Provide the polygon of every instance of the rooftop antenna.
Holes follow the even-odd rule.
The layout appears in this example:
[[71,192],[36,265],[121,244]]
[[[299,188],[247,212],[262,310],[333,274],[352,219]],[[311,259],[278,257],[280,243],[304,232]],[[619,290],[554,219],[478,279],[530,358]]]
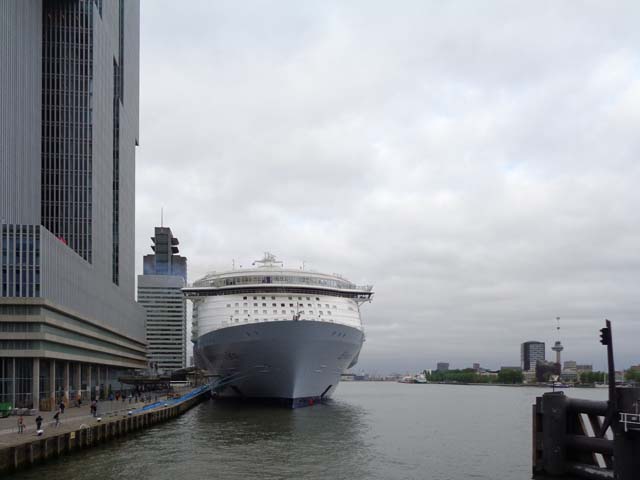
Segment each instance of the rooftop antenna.
[[558,315],[556,318],[557,323],[557,327],[556,327],[559,332],[560,328],[560,318]]

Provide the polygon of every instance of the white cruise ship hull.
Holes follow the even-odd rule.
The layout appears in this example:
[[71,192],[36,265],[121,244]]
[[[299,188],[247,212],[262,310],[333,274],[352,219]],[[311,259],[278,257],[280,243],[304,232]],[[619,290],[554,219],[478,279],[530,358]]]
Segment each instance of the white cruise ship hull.
[[307,406],[330,397],[337,387],[342,373],[356,363],[365,337],[360,329],[340,324],[320,321],[288,320],[235,325],[215,330],[200,337],[194,345],[194,354],[197,364],[213,374],[213,390],[221,397],[272,401],[291,407]]

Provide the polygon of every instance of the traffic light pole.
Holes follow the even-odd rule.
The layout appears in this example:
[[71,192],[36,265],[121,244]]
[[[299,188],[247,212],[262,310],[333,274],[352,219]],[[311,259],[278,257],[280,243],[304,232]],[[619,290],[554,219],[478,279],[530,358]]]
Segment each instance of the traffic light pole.
[[606,431],[613,421],[617,421],[617,403],[615,370],[613,350],[612,339],[613,338],[612,333],[611,323],[607,318],[606,323],[606,327],[600,330],[601,342],[602,344],[607,346],[608,372],[609,397],[608,404],[608,411],[601,428],[599,434],[600,437],[604,437]]

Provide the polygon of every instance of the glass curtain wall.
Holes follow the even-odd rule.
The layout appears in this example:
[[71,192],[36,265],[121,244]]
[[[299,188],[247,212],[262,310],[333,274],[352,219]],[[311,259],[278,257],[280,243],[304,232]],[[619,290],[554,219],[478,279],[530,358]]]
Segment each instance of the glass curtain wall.
[[33,376],[33,358],[15,358],[15,382],[16,394],[15,396],[16,408],[33,408],[32,388]]
[[13,363],[14,359],[10,358],[0,358],[0,403],[9,403],[13,405],[13,393],[14,389],[13,376]]

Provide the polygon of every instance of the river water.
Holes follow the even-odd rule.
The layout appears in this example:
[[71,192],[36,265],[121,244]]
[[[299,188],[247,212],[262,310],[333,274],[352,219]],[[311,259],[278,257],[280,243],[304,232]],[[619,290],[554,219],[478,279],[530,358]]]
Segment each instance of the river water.
[[[200,480],[208,478],[223,479],[413,479],[456,480],[460,479],[523,480],[531,478],[531,404],[546,390],[535,388],[441,385],[415,385],[384,382],[342,382],[331,403],[293,410],[207,401],[178,418],[100,447],[89,449],[14,475],[9,479],[84,480],[109,479]],[[570,389],[566,394],[582,398],[606,399],[606,389]]]

